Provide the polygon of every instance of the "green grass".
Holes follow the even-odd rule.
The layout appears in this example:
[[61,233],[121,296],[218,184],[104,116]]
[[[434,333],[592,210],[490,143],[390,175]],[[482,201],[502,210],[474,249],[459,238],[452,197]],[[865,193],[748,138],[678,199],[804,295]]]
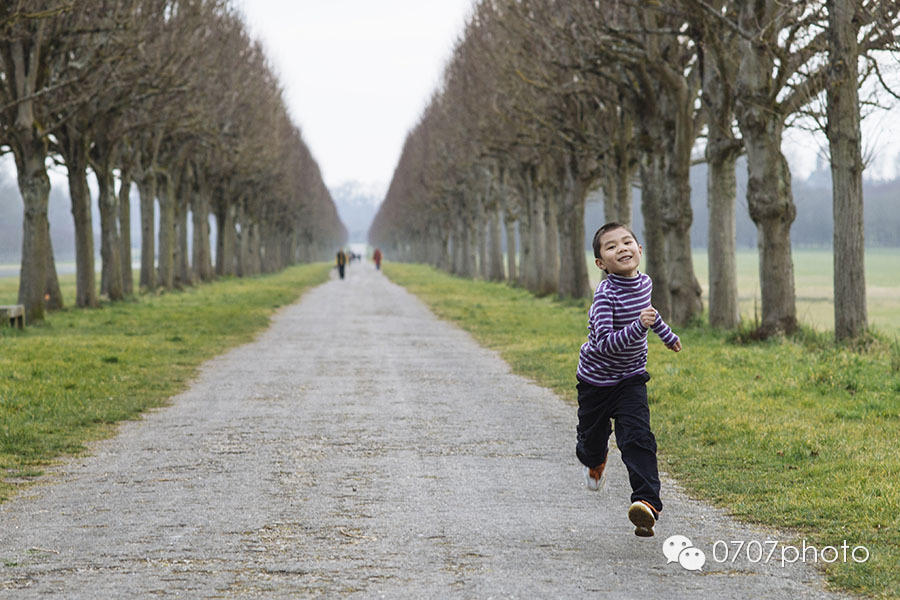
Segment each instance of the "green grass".
[[[700,327],[680,331],[685,350],[677,354],[667,351],[658,340],[651,340],[648,370],[654,375],[648,387],[661,464],[693,495],[706,499],[744,520],[784,528],[797,539],[780,539],[781,543],[799,545],[801,540],[816,546],[864,545],[872,555],[865,564],[837,562],[824,568],[829,582],[836,587],[880,598],[900,598],[900,526],[900,456],[895,448],[900,435],[900,343],[879,336],[856,348],[834,346],[829,335],[806,329],[792,338],[747,345],[738,344],[727,334]],[[503,285],[455,278],[425,266],[388,263],[384,273],[423,299],[439,316],[456,322],[488,347],[496,349],[516,372],[552,389],[574,404],[574,376],[579,348],[586,336],[586,302],[536,298],[524,291]]]
[[[792,253],[794,263],[798,321],[818,331],[834,331],[833,277],[833,255],[831,249],[794,249]],[[876,331],[893,336],[900,336],[900,274],[900,248],[875,248],[866,250],[866,270],[867,308],[870,326]],[[743,319],[752,322],[755,316],[761,319],[758,253],[754,250],[741,249],[737,253],[736,260],[738,283],[739,308]],[[708,307],[708,257],[705,249],[693,249],[693,262],[696,275],[703,289],[704,305]],[[588,263],[593,287],[599,282],[599,272],[593,265],[593,256],[588,254]]]
[[[131,301],[107,304],[96,310],[69,309],[49,314],[46,320],[20,331],[0,326],[0,502],[41,473],[42,468],[58,457],[83,451],[85,442],[112,434],[114,422],[134,418],[145,409],[162,405],[185,387],[200,363],[228,348],[251,340],[254,334],[266,326],[274,310],[297,299],[304,290],[327,279],[329,264],[295,266],[278,274],[242,279],[232,278],[171,293],[139,296]],[[0,304],[15,299],[16,278],[0,279]],[[74,294],[74,276],[62,277],[63,295]]]
[[[0,304],[16,304],[18,296],[18,277],[0,277]],[[74,306],[76,298],[76,280],[74,274],[65,274],[58,277],[60,288],[65,306]],[[0,269],[6,270],[9,272],[18,272],[20,266],[8,264],[6,265],[0,265]],[[139,270],[133,270],[134,286],[135,290],[139,289]],[[100,288],[100,272],[98,271],[95,278],[98,292]],[[63,263],[57,263],[58,266]]]

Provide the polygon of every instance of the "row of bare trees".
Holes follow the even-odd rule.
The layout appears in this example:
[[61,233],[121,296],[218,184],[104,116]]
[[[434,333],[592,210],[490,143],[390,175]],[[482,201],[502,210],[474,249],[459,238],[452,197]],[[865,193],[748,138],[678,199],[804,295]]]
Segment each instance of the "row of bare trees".
[[[734,328],[739,322],[735,259],[736,159],[746,153],[749,175],[747,206],[758,231],[763,336],[797,328],[790,231],[796,212],[782,139],[785,128],[800,121],[823,126],[830,142],[834,188],[836,337],[855,337],[866,330],[862,211],[859,85],[872,78],[882,79],[879,57],[896,49],[900,2],[867,0],[675,0],[661,3],[626,0],[485,0],[477,2],[445,71],[443,83],[408,136],[384,203],[370,230],[370,241],[408,260],[426,261],[463,276],[514,281],[536,292],[578,297],[590,294],[584,248],[584,201],[591,189],[602,189],[606,219],[631,223],[632,186],[640,186],[646,270],[655,280],[653,303],[671,322],[686,323],[702,313],[701,290],[691,262],[689,168],[700,152],[709,166],[709,319],[714,326]],[[504,266],[502,243],[509,249]]]
[[[98,305],[89,170],[96,177],[100,220],[101,292],[114,301],[133,293],[130,193],[134,184],[140,193],[141,252],[140,286],[148,290],[179,287],[223,275],[249,275],[277,270],[295,262],[323,258],[347,236],[316,163],[286,109],[280,87],[259,44],[250,38],[240,17],[226,0],[9,0],[0,6],[0,151],[14,154],[20,192],[24,203],[23,244],[19,297],[31,321],[62,305],[48,226],[49,162],[66,165],[76,236],[77,306],[90,307]],[[216,217],[215,265],[210,244],[210,214]]]

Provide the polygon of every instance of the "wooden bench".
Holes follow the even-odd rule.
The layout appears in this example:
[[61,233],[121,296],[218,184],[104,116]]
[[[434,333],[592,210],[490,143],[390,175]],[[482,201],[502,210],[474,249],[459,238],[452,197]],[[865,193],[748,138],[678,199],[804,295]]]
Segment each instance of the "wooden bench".
[[10,327],[15,327],[16,326],[20,329],[24,329],[25,319],[25,310],[24,305],[0,305],[0,321],[4,322],[8,319]]

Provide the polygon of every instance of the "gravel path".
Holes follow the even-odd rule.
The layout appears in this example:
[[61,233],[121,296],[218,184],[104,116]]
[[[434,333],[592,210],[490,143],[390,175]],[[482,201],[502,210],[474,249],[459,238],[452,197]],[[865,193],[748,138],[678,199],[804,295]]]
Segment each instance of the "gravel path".
[[[353,264],[345,281],[333,280],[308,292],[299,303],[281,310],[270,328],[255,341],[208,362],[190,389],[174,399],[171,406],[124,425],[115,438],[93,445],[91,455],[66,462],[39,485],[0,507],[0,598],[295,598],[299,597],[418,598],[782,598],[794,600],[829,597],[817,572],[799,562],[782,568],[778,552],[770,564],[716,562],[711,559],[714,541],[780,539],[773,533],[740,526],[712,508],[687,498],[670,479],[663,479],[664,514],[655,538],[637,539],[627,518],[627,478],[617,453],[612,456],[608,489],[598,495],[585,490],[574,454],[575,407],[512,373],[497,355],[478,346],[466,333],[435,318],[418,300],[366,265]],[[701,571],[690,571],[663,556],[663,541],[673,534],[687,535],[708,557]]]

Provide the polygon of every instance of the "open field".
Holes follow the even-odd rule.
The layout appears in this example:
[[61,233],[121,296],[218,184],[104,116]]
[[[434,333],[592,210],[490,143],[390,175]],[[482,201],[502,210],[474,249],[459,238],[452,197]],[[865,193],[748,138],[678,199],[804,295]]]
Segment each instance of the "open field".
[[[896,340],[877,336],[862,348],[836,347],[828,335],[804,329],[792,338],[742,345],[724,333],[697,327],[678,331],[685,346],[681,353],[668,352],[656,338],[650,341],[649,371],[654,377],[648,385],[654,430],[659,444],[661,465],[694,496],[708,500],[740,518],[778,528],[781,544],[828,546],[865,546],[871,556],[863,563],[837,561],[823,566],[830,582],[836,587],[880,598],[900,598],[900,527],[900,458],[895,447],[900,435],[900,346]],[[455,321],[486,346],[497,350],[516,372],[550,388],[573,404],[578,349],[585,339],[587,301],[562,302],[551,298],[536,298],[524,290],[500,284],[459,279],[424,266],[387,263],[384,273],[423,299],[439,316]]]
[[[106,304],[95,310],[71,309],[50,313],[43,323],[28,326],[24,331],[0,327],[0,502],[17,487],[32,480],[48,462],[61,455],[80,452],[85,442],[110,434],[116,421],[133,418],[142,411],[165,403],[169,397],[183,389],[201,362],[249,339],[266,326],[273,311],[299,297],[304,290],[326,280],[330,267],[327,263],[293,267],[277,274],[250,278],[233,278],[193,287],[180,292],[138,296],[135,300]],[[0,304],[15,300],[16,280],[0,280]],[[62,276],[63,292],[70,306],[74,300],[74,276]]]
[[[0,266],[0,304],[9,304],[17,302],[18,290],[18,277],[20,266],[7,264]],[[66,307],[74,306],[76,295],[75,263],[59,263],[57,267],[59,283]],[[134,287],[136,291],[139,287],[139,269],[133,271]],[[100,272],[98,271],[95,278],[98,292],[100,288]]]
[[[834,330],[833,280],[833,257],[830,249],[794,249],[793,254],[798,318],[801,323],[818,331]],[[900,248],[878,248],[866,250],[867,309],[870,325],[873,329],[896,337],[900,335]],[[737,255],[738,289],[741,314],[746,321],[753,322],[755,314],[760,315],[760,297],[758,255],[755,250],[740,250]],[[708,308],[708,257],[705,249],[694,249],[693,254],[694,269],[704,293],[704,306]],[[599,281],[599,272],[593,262],[593,256],[588,254],[589,274],[594,288]]]

